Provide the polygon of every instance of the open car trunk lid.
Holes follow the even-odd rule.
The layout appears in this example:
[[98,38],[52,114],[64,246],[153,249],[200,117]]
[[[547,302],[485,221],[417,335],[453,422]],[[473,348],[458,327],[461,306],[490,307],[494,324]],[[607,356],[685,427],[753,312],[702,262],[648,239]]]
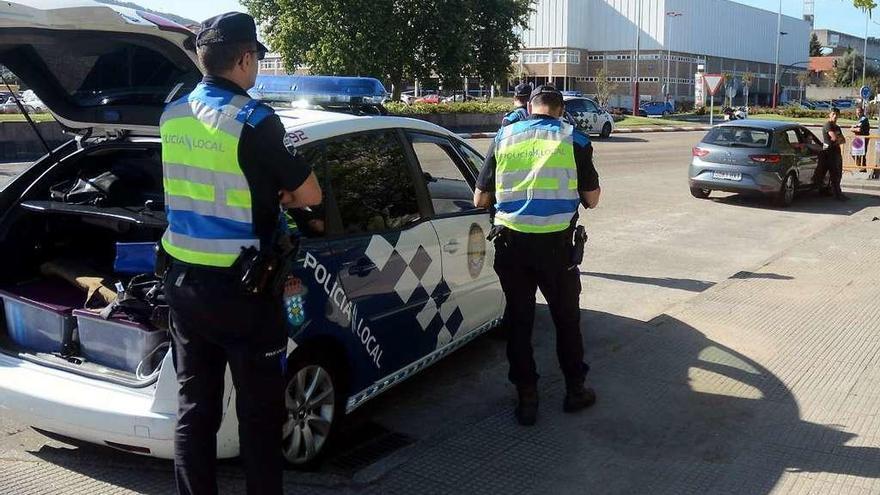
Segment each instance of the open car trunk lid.
[[160,116],[166,103],[189,92],[201,78],[194,50],[194,34],[182,26],[155,15],[125,8],[80,0],[17,0],[13,2],[0,2],[0,63],[8,68],[30,87],[62,124],[73,129],[91,129],[95,132],[129,131],[142,135],[157,135]]

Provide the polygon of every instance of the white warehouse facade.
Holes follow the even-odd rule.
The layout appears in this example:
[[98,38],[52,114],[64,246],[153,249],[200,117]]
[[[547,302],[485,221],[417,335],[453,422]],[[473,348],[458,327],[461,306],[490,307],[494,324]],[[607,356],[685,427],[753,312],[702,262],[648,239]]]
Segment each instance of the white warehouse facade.
[[[667,94],[678,101],[694,101],[694,76],[698,64],[705,64],[705,73],[725,73],[734,80],[733,87],[741,89],[741,75],[752,73],[749,102],[767,104],[771,100],[776,53],[777,13],[748,6],[728,0],[537,0],[527,28],[521,35],[524,47],[517,60],[520,78],[536,83],[552,82],[561,88],[596,93],[596,75],[602,68],[616,86],[614,94],[631,98],[636,68],[634,62],[638,31],[640,48],[638,70],[642,99],[662,100]],[[782,101],[798,98],[799,90],[796,74],[807,70],[811,27],[808,21],[786,16],[782,16],[780,55],[780,88]]]

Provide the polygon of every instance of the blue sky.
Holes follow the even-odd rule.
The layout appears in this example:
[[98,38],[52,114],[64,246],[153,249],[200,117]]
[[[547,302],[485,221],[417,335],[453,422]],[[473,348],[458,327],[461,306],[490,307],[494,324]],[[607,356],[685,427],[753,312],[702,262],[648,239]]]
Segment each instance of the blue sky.
[[[852,6],[851,0],[815,0],[816,27],[837,30],[863,37],[865,29],[865,14]],[[155,10],[171,12],[198,21],[203,20],[214,15],[234,10],[244,11],[237,0],[136,0],[137,3]],[[803,0],[783,0],[783,14],[799,17],[803,14]],[[738,2],[767,10],[776,11],[779,5],[778,0],[737,0]],[[871,22],[869,26],[869,36],[880,37],[880,26]],[[880,23],[880,12],[876,12],[875,20]]]

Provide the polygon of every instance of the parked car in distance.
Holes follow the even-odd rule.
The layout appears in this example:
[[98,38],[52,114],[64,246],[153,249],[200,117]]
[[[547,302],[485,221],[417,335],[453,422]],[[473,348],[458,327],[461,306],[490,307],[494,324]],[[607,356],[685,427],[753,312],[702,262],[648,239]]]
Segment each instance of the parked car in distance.
[[813,111],[814,110],[830,110],[831,106],[832,106],[830,102],[828,101],[814,101],[812,102],[811,102]]
[[469,94],[460,93],[441,98],[443,103],[460,102],[475,101],[479,99]]
[[413,103],[412,102],[416,101],[416,91],[404,91],[400,93],[400,101],[408,105]]
[[[21,114],[21,109],[16,102],[14,98],[10,96],[2,103],[0,103],[0,114]],[[35,108],[27,104],[23,101],[21,102],[25,109],[29,113],[35,113]]]
[[442,97],[438,94],[430,94],[423,96],[414,100],[414,103],[437,104],[442,103]]
[[47,106],[37,97],[33,90],[26,90],[21,93],[21,99],[22,103],[28,106],[33,108],[36,113],[46,113],[48,110]]
[[832,101],[832,106],[836,107],[839,109],[850,109],[855,107],[855,102],[851,99],[836,99]]
[[639,109],[644,110],[646,116],[666,116],[673,113],[674,109],[671,103],[667,102],[646,102],[641,105]]
[[790,206],[798,191],[813,188],[811,180],[818,163],[818,155],[823,145],[810,130],[796,123],[755,120],[738,120],[714,126],[692,150],[692,159],[688,173],[690,192],[694,197],[704,199],[714,190],[738,193],[751,193],[769,196],[780,206]]

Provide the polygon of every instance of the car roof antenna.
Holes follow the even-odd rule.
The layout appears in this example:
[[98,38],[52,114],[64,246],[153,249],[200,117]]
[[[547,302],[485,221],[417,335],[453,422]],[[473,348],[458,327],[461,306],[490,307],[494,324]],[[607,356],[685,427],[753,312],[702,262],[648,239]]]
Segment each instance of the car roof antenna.
[[24,106],[14,92],[4,74],[0,74],[0,78],[7,88],[16,104],[30,126],[34,131],[45,149],[51,160],[54,162],[56,161],[52,150],[34,122]]

